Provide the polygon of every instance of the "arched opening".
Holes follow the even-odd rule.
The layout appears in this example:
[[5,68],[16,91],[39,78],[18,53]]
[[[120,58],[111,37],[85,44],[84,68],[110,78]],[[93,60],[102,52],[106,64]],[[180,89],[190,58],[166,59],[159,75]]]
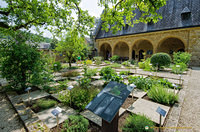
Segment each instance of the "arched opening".
[[112,51],[111,46],[109,44],[105,43],[106,44],[101,45],[100,50],[100,56],[101,56],[106,60],[107,60],[111,57]]
[[139,61],[141,61],[141,59],[144,59],[144,54],[143,56],[144,50],[140,50],[139,53]]
[[124,42],[120,42],[117,44],[116,45],[114,49],[114,55],[116,55],[120,56],[121,60],[128,60],[129,58],[129,49],[128,45]]
[[135,60],[135,50],[132,50],[132,59]]
[[[144,56],[146,58],[151,57],[151,56],[153,53],[153,46],[151,42],[147,40],[140,40],[136,42],[133,47],[134,48],[132,49],[137,51],[137,54],[135,55],[137,60],[141,61],[139,60],[144,59]],[[142,54],[145,53],[145,56]]]
[[163,40],[159,45],[157,49],[158,52],[162,52],[167,53],[171,56],[173,55],[173,52],[177,52],[179,51],[184,52],[185,50],[185,46],[184,44],[180,39],[176,38],[168,38],[164,40]]

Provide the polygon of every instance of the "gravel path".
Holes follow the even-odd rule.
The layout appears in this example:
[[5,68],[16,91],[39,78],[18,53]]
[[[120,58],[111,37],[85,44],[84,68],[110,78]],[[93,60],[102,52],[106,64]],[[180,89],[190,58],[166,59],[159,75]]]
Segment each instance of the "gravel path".
[[13,109],[10,103],[6,98],[6,96],[1,93],[0,94],[0,132],[19,132],[24,131],[24,129],[22,123],[20,122],[18,117],[16,113]]
[[184,103],[183,101],[183,106],[179,120],[178,128],[185,127],[190,127],[193,129],[188,128],[184,129],[177,129],[178,131],[189,132],[200,132],[200,85],[200,69],[198,70],[192,70],[192,73],[188,83],[188,86],[185,93],[186,93]]

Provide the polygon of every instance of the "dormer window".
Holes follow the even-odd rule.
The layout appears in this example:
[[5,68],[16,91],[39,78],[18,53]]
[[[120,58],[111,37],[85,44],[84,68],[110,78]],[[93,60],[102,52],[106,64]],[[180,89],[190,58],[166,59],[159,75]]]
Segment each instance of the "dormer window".
[[187,8],[189,7],[185,7],[181,13],[181,16],[182,20],[189,20],[191,17],[191,11]]
[[125,27],[123,27],[123,30],[127,30],[129,26],[128,24],[125,24]]
[[153,25],[154,23],[152,19],[146,24],[149,26]]

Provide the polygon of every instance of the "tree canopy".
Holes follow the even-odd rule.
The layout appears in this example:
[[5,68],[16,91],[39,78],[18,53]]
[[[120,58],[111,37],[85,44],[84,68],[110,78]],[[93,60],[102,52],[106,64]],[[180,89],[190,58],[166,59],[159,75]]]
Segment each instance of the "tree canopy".
[[[82,10],[80,6],[81,0],[2,0],[8,5],[4,7],[0,6],[0,28],[5,29],[10,29],[15,31],[23,28],[28,29],[32,26],[36,27],[41,26],[48,28],[51,32],[55,32],[57,33],[63,30],[69,30],[74,24],[79,29],[78,31],[85,34],[90,30],[94,23],[94,18],[89,15],[88,11]],[[104,11],[101,16],[102,24],[104,30],[108,31],[110,27],[113,32],[123,29],[121,28],[127,24],[133,27],[133,24],[140,22],[147,22],[153,20],[153,22],[157,22],[161,16],[155,11],[166,4],[166,0],[99,0],[99,6],[104,7]],[[134,19],[135,15],[134,10],[138,10],[142,13],[139,19]],[[73,15],[73,12],[75,12],[76,16]]]

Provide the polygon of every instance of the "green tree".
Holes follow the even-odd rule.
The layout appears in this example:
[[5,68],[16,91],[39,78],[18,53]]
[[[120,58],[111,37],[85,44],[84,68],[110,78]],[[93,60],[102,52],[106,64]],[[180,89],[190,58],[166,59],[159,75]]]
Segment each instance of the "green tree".
[[60,42],[59,41],[57,45],[56,43],[56,48],[55,50],[59,53],[63,54],[64,55],[66,60],[69,64],[70,68],[71,66],[71,64],[74,59],[76,59],[77,56],[82,54],[83,50],[84,50],[85,44],[84,37],[80,37],[80,35],[79,35],[77,30],[73,30],[69,32],[68,32],[65,37],[62,38]]

